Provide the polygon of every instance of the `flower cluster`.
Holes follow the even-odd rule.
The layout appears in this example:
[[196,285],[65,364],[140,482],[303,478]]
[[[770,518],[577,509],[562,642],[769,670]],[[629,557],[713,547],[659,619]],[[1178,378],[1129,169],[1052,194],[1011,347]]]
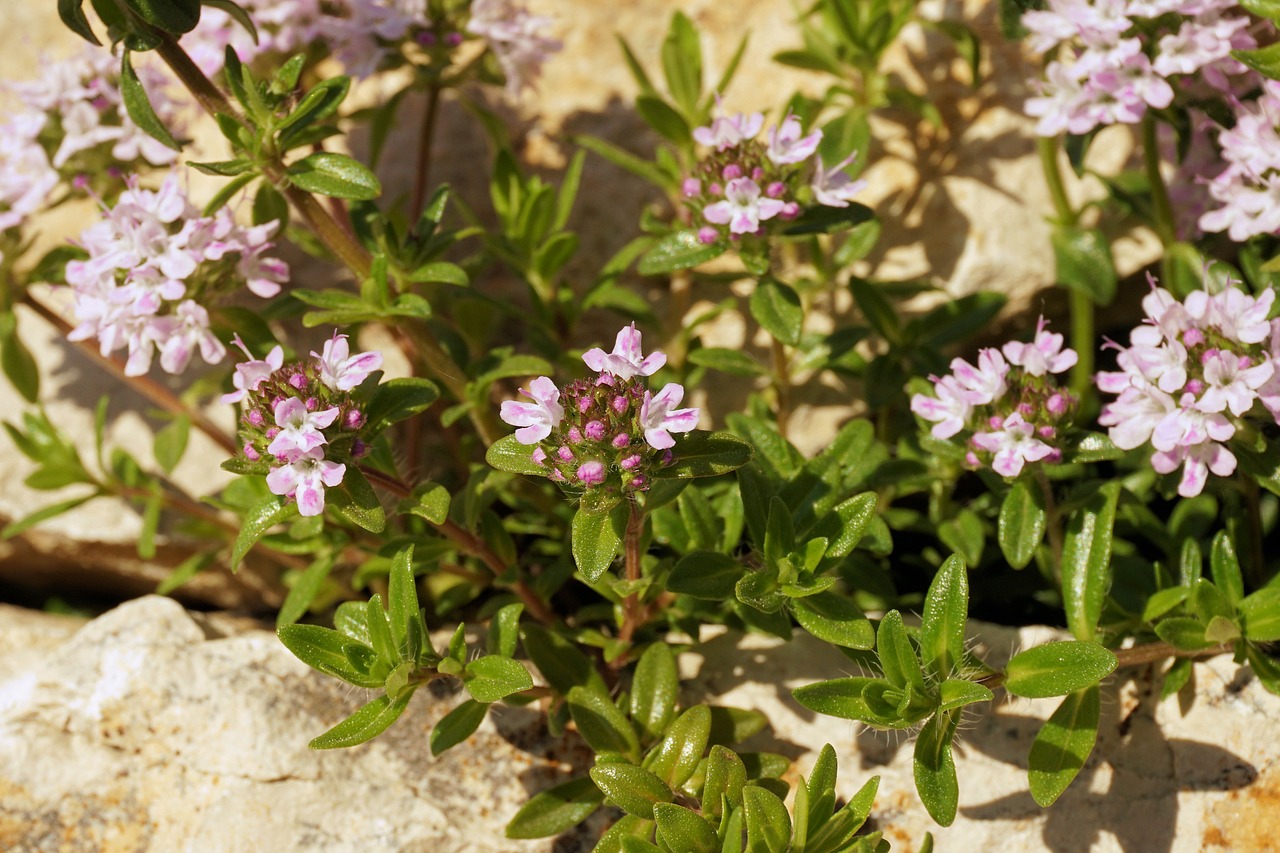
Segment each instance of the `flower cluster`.
[[274,347],[264,359],[255,359],[237,336],[234,340],[249,360],[237,365],[233,379],[235,390],[223,396],[223,402],[242,402],[241,435],[244,456],[251,462],[267,461],[270,467],[265,479],[272,493],[296,499],[301,516],[316,516],[324,513],[325,489],[339,486],[345,476],[347,463],[362,456],[368,450],[358,437],[367,420],[350,393],[382,365],[382,355],[373,351],[351,355],[346,335],[334,334],[319,353],[311,351],[311,359],[285,365],[281,346]]
[[249,14],[257,29],[258,37],[256,43],[245,28],[224,11],[213,7],[202,9],[200,21],[196,28],[182,37],[181,44],[204,73],[211,76],[222,70],[225,62],[225,48],[231,46],[241,61],[247,63],[264,54],[287,55],[304,50],[319,37],[324,16],[320,0],[240,0],[239,5]]
[[[43,124],[43,116],[21,113],[0,126],[0,233],[18,228],[32,215],[42,209],[49,194],[57,184],[59,179],[37,137]],[[0,261],[5,256],[0,250]]]
[[206,361],[217,364],[225,355],[225,346],[210,332],[207,305],[245,284],[254,295],[266,298],[276,295],[289,274],[286,264],[269,254],[277,222],[247,228],[239,225],[226,207],[211,216],[202,216],[187,197],[176,172],[169,173],[157,191],[142,189],[133,179],[112,208],[104,207],[104,217],[81,233],[79,243],[89,257],[67,263],[66,282],[74,288],[74,308],[78,325],[68,336],[73,340],[98,339],[103,355],[125,347],[128,351],[126,373],[132,376],[146,374],[158,349],[163,370],[175,374],[184,371],[197,347]]
[[[68,176],[106,172],[108,168],[132,172],[144,165],[165,166],[174,163],[179,155],[133,124],[124,107],[119,86],[119,60],[108,51],[87,47],[66,59],[45,61],[40,77],[11,87],[32,117],[23,120],[39,124],[39,139],[49,155],[51,165]],[[160,121],[178,136],[182,133],[181,104],[168,95],[166,76],[149,63],[137,62],[134,68]]]
[[685,392],[680,384],[668,383],[656,395],[648,389],[646,380],[666,363],[666,355],[658,351],[643,356],[641,334],[633,324],[620,330],[611,354],[595,347],[583,355],[584,362],[599,375],[591,380],[578,380],[561,389],[548,377],[537,377],[523,393],[531,402],[505,401],[500,412],[502,420],[518,428],[514,436],[521,444],[533,445],[532,460],[549,469],[548,477],[571,488],[584,489],[603,486],[617,490],[645,490],[650,486],[653,470],[672,461],[673,433],[689,432],[697,427],[699,410],[679,407]]
[[969,432],[967,461],[976,468],[988,457],[993,471],[1005,477],[1018,477],[1027,462],[1058,462],[1062,452],[1054,443],[1069,424],[1076,401],[1068,391],[1059,388],[1053,377],[1070,369],[1078,360],[1077,352],[1063,346],[1063,335],[1049,332],[1045,321],[1041,317],[1032,343],[1008,342],[1001,349],[987,348],[980,351],[975,366],[958,357],[951,362],[952,373],[942,377],[932,376],[933,395],[917,394],[911,398],[911,410],[934,425],[930,431],[934,437],[947,440],[963,432]]
[[[759,139],[765,121],[762,113],[715,117],[711,125],[693,131],[694,139],[708,150],[691,175],[683,179],[682,194],[696,221],[706,222],[698,231],[699,241],[711,245],[727,235],[731,239],[764,234],[765,222],[775,219],[783,221],[794,219],[802,210],[800,200],[806,192],[819,206],[847,207],[866,182],[852,180],[844,170],[853,161],[852,157],[828,168],[817,152],[823,134],[819,129],[805,135],[800,120],[789,114]],[[813,160],[813,173],[806,190],[803,179],[805,165]]]
[[1258,417],[1260,401],[1265,422],[1280,422],[1280,322],[1267,319],[1276,295],[1269,289],[1256,298],[1231,285],[1214,295],[1198,290],[1180,302],[1152,281],[1152,292],[1142,300],[1147,320],[1131,332],[1129,347],[1110,344],[1118,350],[1118,371],[1097,374],[1098,389],[1119,397],[1104,407],[1099,418],[1117,447],[1128,450],[1150,443],[1154,450],[1152,465],[1161,474],[1183,468],[1178,493],[1188,498],[1202,492],[1209,473],[1227,477],[1234,472],[1237,459],[1227,445],[1247,417]]
[[1048,0],[1047,9],[1024,12],[1022,23],[1032,33],[1031,48],[1043,54],[1062,46],[1069,57],[1060,56],[1046,65],[1044,81],[1039,81],[1039,96],[1026,101],[1026,113],[1039,119],[1037,133],[1048,137],[1064,132],[1081,135],[1102,125],[1138,123],[1150,108],[1163,109],[1171,104],[1183,78],[1192,74],[1220,91],[1230,91],[1228,76],[1246,71],[1230,54],[1231,50],[1256,48],[1256,41],[1249,31],[1250,21],[1232,0]]
[[1217,139],[1226,167],[1207,182],[1207,191],[1215,206],[1200,217],[1200,227],[1209,232],[1226,231],[1231,240],[1244,241],[1254,235],[1280,233],[1280,206],[1275,202],[1280,195],[1280,134],[1276,131],[1280,122],[1280,83],[1265,80],[1255,98],[1243,100],[1231,99],[1235,125],[1220,130]]
[[508,95],[514,96],[525,88],[533,87],[548,56],[561,49],[563,43],[544,34],[551,24],[551,19],[530,14],[528,10],[515,5],[511,0],[474,0],[471,7],[471,17],[466,27],[467,31],[485,39],[503,71]]

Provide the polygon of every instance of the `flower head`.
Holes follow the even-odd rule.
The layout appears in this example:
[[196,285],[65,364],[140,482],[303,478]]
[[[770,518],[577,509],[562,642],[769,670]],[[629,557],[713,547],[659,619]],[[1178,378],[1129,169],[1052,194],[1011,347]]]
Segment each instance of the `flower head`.
[[618,332],[612,353],[605,353],[601,348],[594,348],[584,353],[583,360],[590,368],[598,372],[610,374],[621,379],[629,379],[636,375],[651,376],[666,363],[666,355],[660,351],[656,351],[645,357],[641,354],[642,333],[637,330],[634,322]]

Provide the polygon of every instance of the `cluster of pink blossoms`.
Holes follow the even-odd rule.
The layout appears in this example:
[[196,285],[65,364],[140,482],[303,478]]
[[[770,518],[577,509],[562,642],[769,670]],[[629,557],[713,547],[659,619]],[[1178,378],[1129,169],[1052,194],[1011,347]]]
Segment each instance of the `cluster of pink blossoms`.
[[447,53],[463,44],[468,34],[484,39],[503,71],[511,96],[535,84],[547,56],[561,48],[560,42],[545,35],[551,20],[531,13],[511,0],[474,0],[469,4],[453,4],[444,18],[432,19],[427,0],[338,0],[321,4],[320,0],[252,0],[242,3],[258,27],[260,38],[256,46],[246,32],[226,14],[214,9],[204,11],[200,25],[181,42],[206,73],[215,73],[223,67],[225,47],[231,46],[245,63],[265,53],[286,54],[304,50],[313,44],[335,57],[352,77],[365,78],[392,64],[403,54],[406,47]]
[[346,335],[334,334],[319,353],[311,352],[311,359],[285,365],[281,346],[274,347],[264,359],[255,359],[237,336],[235,341],[249,360],[237,365],[233,380],[236,390],[223,396],[223,402],[242,402],[241,435],[244,456],[251,462],[267,461],[270,467],[265,479],[272,493],[296,500],[301,516],[318,516],[324,512],[325,489],[340,486],[346,472],[346,463],[363,455],[368,449],[358,437],[367,420],[350,393],[382,365],[382,354],[371,352],[351,354]]
[[211,216],[202,216],[188,198],[177,173],[171,171],[157,191],[142,189],[133,179],[112,208],[104,207],[104,217],[81,233],[79,243],[89,258],[67,263],[66,282],[74,288],[76,327],[68,336],[73,340],[98,339],[104,355],[123,348],[128,350],[126,373],[132,376],[146,374],[158,350],[162,369],[175,375],[185,370],[196,348],[209,364],[223,359],[226,349],[211,331],[206,305],[246,284],[251,293],[264,298],[275,296],[288,276],[288,266],[269,254],[277,222],[251,227],[240,226],[226,207]]
[[1076,351],[1064,347],[1063,335],[1049,332],[1042,317],[1032,343],[1007,342],[1002,349],[986,348],[980,351],[975,366],[958,357],[951,362],[952,373],[942,377],[932,376],[933,395],[917,394],[911,398],[911,410],[934,425],[930,431],[934,437],[947,440],[967,431],[969,448],[966,461],[978,468],[986,458],[995,472],[1006,477],[1018,477],[1027,462],[1060,462],[1062,450],[1053,443],[1068,425],[1077,400],[1058,386],[1053,376],[1069,370],[1079,360]]
[[1241,242],[1253,236],[1280,233],[1280,132],[1280,83],[1268,80],[1261,84],[1256,97],[1244,100],[1228,99],[1234,115],[1234,126],[1218,130],[1217,141],[1225,167],[1204,184],[1214,206],[1200,217],[1199,226],[1209,232],[1226,231],[1231,240]]
[[1280,423],[1280,322],[1267,319],[1276,295],[1269,288],[1256,298],[1231,285],[1214,295],[1198,290],[1181,302],[1154,284],[1142,303],[1147,315],[1145,323],[1132,331],[1128,348],[1117,345],[1119,371],[1098,373],[1098,389],[1119,397],[1103,408],[1098,422],[1109,427],[1110,438],[1117,447],[1128,450],[1150,443],[1155,450],[1151,462],[1160,474],[1183,468],[1178,493],[1186,498],[1201,493],[1210,473],[1227,477],[1235,471],[1237,459],[1227,446],[1245,419],[1258,416],[1255,404],[1261,402],[1266,422]]
[[1222,93],[1233,88],[1227,77],[1247,70],[1229,55],[1232,49],[1253,49],[1257,44],[1250,31],[1251,21],[1233,0],[1048,0],[1047,9],[1024,12],[1022,23],[1032,34],[1031,49],[1044,54],[1061,46],[1068,56],[1060,56],[1047,65],[1044,80],[1038,82],[1040,95],[1026,101],[1026,113],[1039,119],[1037,133],[1045,137],[1061,133],[1084,134],[1099,126],[1139,123],[1148,110],[1168,107],[1174,100],[1176,88],[1191,82],[1190,74]]
[[[28,218],[43,208],[47,198],[59,181],[59,173],[50,165],[46,150],[39,144],[38,136],[43,125],[43,116],[26,113],[14,117],[0,127],[0,234],[21,227]],[[3,243],[8,241],[0,241],[0,261],[4,258]]]
[[649,487],[654,469],[670,463],[675,440],[671,433],[686,433],[696,428],[700,411],[693,408],[679,408],[685,389],[677,383],[667,383],[656,395],[647,389],[647,380],[666,363],[666,356],[658,350],[644,357],[641,347],[641,333],[632,324],[619,332],[611,354],[595,347],[583,355],[584,363],[599,374],[595,379],[575,381],[560,390],[549,377],[537,377],[523,393],[531,402],[505,401],[499,414],[506,423],[518,427],[514,436],[522,444],[535,446],[531,459],[548,469],[550,479],[576,489],[603,487],[615,489],[644,490]]
[[806,164],[812,161],[813,171],[806,190],[816,204],[832,207],[847,207],[866,182],[852,180],[844,170],[854,161],[852,156],[828,168],[817,153],[822,136],[820,129],[806,135],[799,120],[790,114],[759,139],[764,126],[764,114],[754,113],[716,117],[710,126],[694,129],[694,139],[708,150],[692,174],[682,182],[682,196],[696,219],[708,223],[697,231],[700,242],[713,245],[726,235],[731,239],[764,233],[765,222],[776,219],[787,222],[800,214]]

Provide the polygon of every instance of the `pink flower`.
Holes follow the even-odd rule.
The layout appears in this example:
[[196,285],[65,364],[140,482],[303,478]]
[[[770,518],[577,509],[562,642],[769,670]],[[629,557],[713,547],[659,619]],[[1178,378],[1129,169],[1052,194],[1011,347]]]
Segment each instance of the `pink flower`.
[[1152,457],[1152,467],[1160,474],[1172,473],[1179,465],[1183,465],[1183,474],[1178,487],[1179,494],[1184,497],[1194,497],[1202,492],[1210,471],[1221,477],[1229,476],[1235,471],[1237,460],[1230,450],[1218,443],[1207,442],[1194,446],[1178,446],[1169,451],[1156,452]]
[[779,200],[762,197],[760,186],[750,178],[743,177],[730,181],[725,189],[726,200],[710,205],[704,209],[703,214],[707,221],[719,225],[728,224],[733,234],[752,234],[759,230],[761,221],[771,219],[783,211],[785,203]]
[[801,137],[802,127],[798,119],[789,114],[779,125],[769,131],[769,144],[765,154],[774,164],[783,165],[799,163],[813,155],[823,135],[821,130],[816,130],[808,136]]
[[966,398],[965,393],[953,376],[931,377],[934,384],[934,398],[919,393],[912,396],[910,403],[911,410],[920,416],[935,423],[931,431],[934,437],[940,439],[949,439],[964,429],[973,411],[973,406]]
[[218,364],[225,356],[227,350],[209,328],[209,315],[205,308],[190,299],[178,304],[172,315],[156,318],[149,327],[160,351],[160,366],[170,374],[181,374],[185,369],[197,347],[202,357],[207,364]]
[[675,409],[683,399],[684,389],[680,384],[669,383],[656,395],[652,395],[650,391],[645,391],[639,415],[640,424],[647,442],[653,448],[663,450],[673,447],[675,442],[669,433],[674,432],[680,433],[688,432],[696,428],[700,411],[695,408]]
[[755,137],[763,127],[764,117],[762,113],[757,112],[749,114],[739,114],[729,117],[716,117],[710,127],[699,127],[693,131],[693,138],[701,144],[719,151],[723,151]]
[[549,377],[542,376],[535,379],[530,383],[528,392],[521,388],[521,392],[533,400],[532,404],[515,401],[503,401],[499,415],[503,421],[513,426],[520,427],[515,433],[517,441],[525,445],[535,444],[548,437],[564,416],[563,406],[559,403],[560,391]]
[[325,503],[324,487],[334,488],[340,485],[345,475],[345,465],[326,460],[322,449],[314,448],[297,455],[286,464],[272,470],[265,479],[272,494],[296,498],[300,515],[308,517],[322,515]]
[[266,451],[278,456],[296,452],[305,453],[326,444],[327,440],[321,431],[331,425],[339,414],[339,407],[334,407],[321,411],[309,412],[303,400],[291,397],[280,401],[274,408],[274,419],[279,431],[268,446]]
[[660,351],[655,351],[645,358],[641,351],[642,335],[633,323],[618,332],[612,354],[606,354],[601,348],[594,348],[583,354],[583,361],[592,369],[601,373],[607,373],[624,380],[632,378],[637,375],[651,376],[666,363],[666,355]]
[[269,352],[265,360],[255,360],[237,333],[233,338],[233,342],[245,355],[250,360],[237,364],[232,380],[233,385],[237,390],[223,395],[221,399],[222,403],[234,403],[243,400],[249,392],[257,390],[266,379],[283,365],[283,351],[281,346],[277,345]]
[[992,467],[995,472],[1007,477],[1017,477],[1021,472],[1025,463],[1039,461],[1054,454],[1054,448],[1034,437],[1034,428],[1016,411],[1003,420],[1000,432],[981,432],[974,435],[972,440],[975,445],[994,454]]
[[1043,376],[1049,373],[1056,374],[1064,372],[1076,364],[1078,359],[1077,353],[1069,348],[1063,349],[1064,335],[1047,332],[1047,321],[1041,316],[1038,322],[1036,334],[1032,343],[1010,342],[1003,345],[1003,353],[1010,363],[1022,367],[1023,371],[1032,376]]
[[1225,350],[1211,355],[1204,363],[1204,380],[1206,387],[1196,406],[1202,412],[1219,413],[1229,409],[1233,415],[1242,416],[1250,410],[1258,396],[1258,391],[1273,375],[1275,366],[1268,360],[1252,366],[1249,359],[1235,355]]
[[543,34],[552,22],[549,18],[532,15],[527,9],[517,6],[509,0],[475,0],[471,6],[471,17],[466,29],[486,39],[506,78],[506,92],[512,97],[527,87],[533,87],[547,57],[562,47],[562,43]]
[[380,368],[383,362],[382,354],[375,352],[365,352],[350,356],[347,336],[335,332],[333,337],[325,343],[321,354],[312,351],[311,355],[319,360],[321,382],[332,390],[350,391],[359,385],[374,371]]
[[960,389],[966,400],[974,405],[987,405],[1001,398],[1007,390],[1006,376],[1010,369],[999,350],[992,348],[984,348],[979,353],[978,364],[976,368],[963,359],[957,357],[951,362],[950,367]]
[[819,204],[830,207],[847,207],[857,194],[867,186],[866,180],[852,180],[844,170],[856,160],[856,151],[828,170],[819,156],[811,184],[814,198]]

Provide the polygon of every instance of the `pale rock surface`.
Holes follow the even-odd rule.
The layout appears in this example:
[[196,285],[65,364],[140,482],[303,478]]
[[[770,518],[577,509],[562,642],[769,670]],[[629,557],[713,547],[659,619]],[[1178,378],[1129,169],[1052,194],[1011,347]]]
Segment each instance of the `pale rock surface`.
[[[87,624],[4,607],[0,617],[0,849],[28,851],[428,851],[432,853],[587,850],[607,815],[598,813],[587,830],[554,843],[504,841],[501,828],[529,794],[585,771],[591,755],[571,738],[550,738],[535,712],[502,708],[469,742],[433,760],[427,748],[428,731],[461,697],[422,690],[396,726],[369,745],[338,752],[309,752],[305,743],[355,709],[369,695],[311,671],[291,656],[269,632],[223,618],[187,613],[170,600],[152,597],[131,602]],[[1194,703],[1183,713],[1177,699],[1157,704],[1149,673],[1112,681],[1105,690],[1099,745],[1084,772],[1053,809],[1042,812],[1025,791],[1025,754],[1054,701],[1006,700],[971,716],[957,758],[961,788],[959,817],[949,829],[933,826],[913,792],[910,744],[859,731],[853,723],[812,715],[789,699],[792,687],[850,673],[849,659],[804,635],[789,643],[709,630],[707,640],[681,659],[684,699],[760,709],[775,726],[746,747],[779,752],[796,760],[788,782],[810,771],[819,746],[830,741],[840,755],[840,794],[847,797],[873,774],[882,778],[872,819],[899,851],[916,851],[927,830],[934,833],[939,850],[1262,851],[1280,831],[1280,745],[1266,735],[1280,711],[1280,699],[1264,692],[1248,670],[1220,657],[1196,667]],[[993,661],[1057,635],[1044,629],[1013,630],[975,622],[977,651]]]

